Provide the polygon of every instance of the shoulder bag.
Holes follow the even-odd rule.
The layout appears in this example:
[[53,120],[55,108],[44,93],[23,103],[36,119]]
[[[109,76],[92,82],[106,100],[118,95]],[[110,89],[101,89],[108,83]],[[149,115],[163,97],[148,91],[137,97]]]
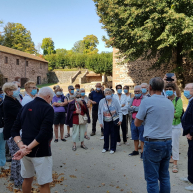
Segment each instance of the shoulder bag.
[[[86,114],[83,115],[79,114],[78,115],[79,121],[79,125],[83,125],[87,124],[88,120],[88,118]],[[76,103],[75,101],[76,110],[77,108],[78,110]]]

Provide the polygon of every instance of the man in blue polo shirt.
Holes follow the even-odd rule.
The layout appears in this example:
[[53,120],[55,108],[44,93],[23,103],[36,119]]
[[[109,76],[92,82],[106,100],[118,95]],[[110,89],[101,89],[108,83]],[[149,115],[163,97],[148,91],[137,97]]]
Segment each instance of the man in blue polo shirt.
[[[95,87],[96,87],[96,90],[92,91],[89,98],[91,100],[88,102],[92,103],[92,132],[90,136],[94,136],[96,133],[96,123],[98,119],[98,107],[100,100],[104,98],[104,94],[102,90],[101,89],[101,83],[97,83]],[[101,128],[101,136],[103,136],[103,128]]]

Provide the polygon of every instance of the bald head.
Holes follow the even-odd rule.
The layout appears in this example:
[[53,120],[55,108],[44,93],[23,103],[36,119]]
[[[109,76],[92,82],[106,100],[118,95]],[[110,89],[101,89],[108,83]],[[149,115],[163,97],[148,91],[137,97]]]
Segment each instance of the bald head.
[[101,83],[97,83],[95,87],[96,87],[96,91],[99,92],[101,89]]
[[48,103],[50,104],[54,95],[54,94],[53,90],[49,87],[42,87],[39,92],[38,94],[38,98],[39,97],[43,99]]

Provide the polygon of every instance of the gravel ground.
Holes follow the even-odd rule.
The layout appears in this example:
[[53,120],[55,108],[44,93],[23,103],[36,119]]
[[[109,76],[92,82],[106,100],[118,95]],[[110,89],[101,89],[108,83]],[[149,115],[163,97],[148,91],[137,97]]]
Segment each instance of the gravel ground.
[[[65,192],[78,193],[115,193],[119,192],[128,193],[146,193],[146,182],[144,179],[143,162],[141,161],[139,156],[129,157],[128,153],[132,152],[134,147],[133,141],[129,140],[130,144],[129,146],[124,145],[118,146],[115,154],[109,154],[109,152],[101,153],[103,146],[103,140],[100,140],[100,130],[98,124],[98,133],[89,140],[85,140],[85,144],[88,148],[88,150],[81,149],[78,143],[77,147],[77,151],[73,152],[72,149],[72,141],[71,137],[65,142],[60,141],[57,143],[52,142],[53,164],[53,172],[57,172],[59,174],[64,174],[60,177],[64,177],[64,181],[58,184],[50,190],[53,193],[61,193]],[[187,176],[187,152],[188,146],[185,137],[181,137],[180,142],[180,151],[179,172],[176,174],[172,173],[170,164],[171,188],[171,193],[183,193],[187,191],[183,188],[188,185],[178,179],[181,177]],[[6,187],[8,183],[8,179],[0,178],[0,193],[6,193],[11,192]],[[91,133],[91,123],[88,128],[88,133]],[[65,134],[66,132],[66,126],[65,128]]]

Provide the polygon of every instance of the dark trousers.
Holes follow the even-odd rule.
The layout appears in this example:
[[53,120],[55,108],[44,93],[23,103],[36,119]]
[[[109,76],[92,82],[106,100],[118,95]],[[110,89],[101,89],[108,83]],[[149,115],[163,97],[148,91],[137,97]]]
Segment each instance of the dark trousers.
[[188,179],[192,184],[193,182],[193,169],[192,165],[193,161],[193,141],[192,140],[188,140],[189,145],[188,152]]
[[[95,133],[96,133],[96,123],[98,119],[98,111],[94,110],[92,110],[92,132]],[[103,128],[101,128],[101,132],[103,133]]]
[[110,122],[104,122],[104,145],[103,149],[104,149],[108,151],[109,149],[109,136],[110,138],[110,150],[116,151],[116,142],[117,144],[116,140],[117,136],[118,126],[115,126],[112,121]]
[[[126,131],[126,126],[127,128],[126,124],[127,126],[126,121],[126,115],[123,115],[123,118],[121,126],[123,138],[123,142],[127,142]],[[120,133],[120,126],[118,129],[117,142],[121,142]]]

